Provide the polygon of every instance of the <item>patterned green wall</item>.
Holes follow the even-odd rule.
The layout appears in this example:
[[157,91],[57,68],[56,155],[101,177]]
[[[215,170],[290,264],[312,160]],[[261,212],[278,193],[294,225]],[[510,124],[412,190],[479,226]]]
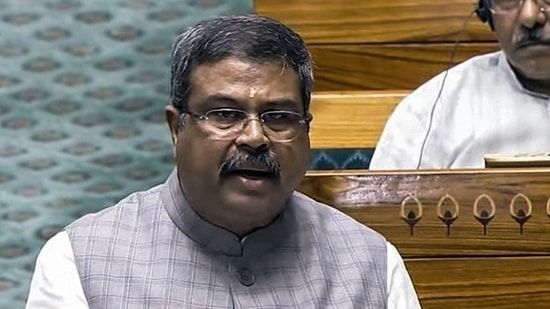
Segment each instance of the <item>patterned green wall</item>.
[[[169,69],[169,55],[172,42],[180,31],[197,20],[216,15],[252,11],[252,0],[0,0],[0,309],[23,309],[36,254],[45,241],[68,223],[84,214],[109,206],[130,192],[145,189],[164,180],[172,168],[171,149],[168,132],[163,120],[163,108],[168,101]],[[325,169],[367,167],[370,155],[369,150],[343,151],[315,151],[312,168]]]
[[105,207],[132,191],[146,188],[163,180],[172,168],[169,136],[163,121],[162,109],[168,101],[169,52],[175,36],[184,28],[197,20],[211,16],[252,10],[251,0],[164,0],[160,1],[108,0],[0,0],[0,309],[23,308],[36,254],[47,238],[71,221],[85,213]]

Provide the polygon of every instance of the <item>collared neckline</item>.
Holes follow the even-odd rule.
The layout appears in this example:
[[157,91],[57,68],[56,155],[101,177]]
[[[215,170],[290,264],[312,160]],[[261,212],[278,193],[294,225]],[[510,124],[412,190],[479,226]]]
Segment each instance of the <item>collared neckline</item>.
[[227,230],[212,224],[200,217],[192,208],[187,201],[181,188],[176,170],[175,168],[163,186],[162,191],[162,201],[169,216],[175,225],[187,236],[202,247],[212,251],[235,257],[252,256],[261,255],[276,247],[285,239],[290,235],[290,228],[295,222],[295,217],[293,209],[294,198],[292,196],[281,214],[277,219],[267,226],[254,231],[241,239],[235,234]]
[[505,73],[510,79],[514,85],[518,90],[523,92],[527,94],[541,99],[550,100],[550,95],[545,94],[529,90],[524,87],[519,80],[516,75],[513,69],[508,61],[504,52],[500,51],[498,58],[498,62],[497,64],[498,68],[505,72]]

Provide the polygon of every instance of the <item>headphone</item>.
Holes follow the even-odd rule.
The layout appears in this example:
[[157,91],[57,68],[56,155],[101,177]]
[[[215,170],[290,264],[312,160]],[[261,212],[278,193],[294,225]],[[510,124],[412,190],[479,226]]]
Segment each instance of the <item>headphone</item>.
[[479,0],[478,4],[475,10],[476,13],[479,19],[484,23],[488,23],[492,31],[493,30],[494,32],[494,27],[493,20],[491,12],[490,0]]

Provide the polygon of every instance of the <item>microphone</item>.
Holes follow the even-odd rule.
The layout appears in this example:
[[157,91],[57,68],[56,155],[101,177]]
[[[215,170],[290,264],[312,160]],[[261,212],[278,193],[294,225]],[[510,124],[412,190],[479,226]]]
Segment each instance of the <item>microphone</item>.
[[[428,127],[425,135],[422,142],[419,157],[417,164],[416,169],[420,168],[424,154],[425,147],[430,134],[433,122],[435,112],[437,104],[441,98],[448,74],[448,72],[454,64],[454,60],[457,52],[460,41],[460,36],[464,33],[469,22],[474,14],[479,14],[478,10],[479,10],[481,5],[478,5],[478,7],[468,15],[456,37],[449,61],[443,75],[442,81],[436,97],[432,105],[429,118]],[[480,0],[480,3],[484,0]]]

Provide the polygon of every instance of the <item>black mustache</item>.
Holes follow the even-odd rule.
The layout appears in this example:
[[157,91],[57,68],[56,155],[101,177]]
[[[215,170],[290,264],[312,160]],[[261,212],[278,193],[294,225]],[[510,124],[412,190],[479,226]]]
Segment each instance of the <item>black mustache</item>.
[[226,158],[219,168],[219,172],[221,176],[225,176],[237,170],[241,169],[242,166],[252,166],[256,168],[264,170],[268,173],[273,177],[279,177],[281,173],[281,168],[279,163],[275,159],[273,153],[269,152],[255,153],[240,152],[236,154]]
[[525,31],[520,35],[516,41],[516,45],[519,46],[534,44],[545,44],[550,45],[550,37],[546,37],[542,34],[540,32],[534,31]]

